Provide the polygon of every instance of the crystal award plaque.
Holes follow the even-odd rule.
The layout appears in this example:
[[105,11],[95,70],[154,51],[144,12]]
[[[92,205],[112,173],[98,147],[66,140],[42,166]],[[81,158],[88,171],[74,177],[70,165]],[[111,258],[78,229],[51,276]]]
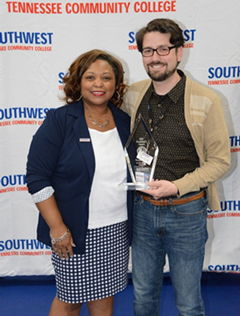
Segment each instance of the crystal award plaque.
[[[131,178],[132,182],[126,184],[128,190],[141,190],[148,189],[146,182],[150,182],[153,178],[157,160],[159,149],[154,139],[141,114],[139,114],[137,118],[133,129],[131,133],[124,149],[128,168]],[[129,152],[132,142],[134,143],[135,147],[136,156],[135,161],[131,161]]]

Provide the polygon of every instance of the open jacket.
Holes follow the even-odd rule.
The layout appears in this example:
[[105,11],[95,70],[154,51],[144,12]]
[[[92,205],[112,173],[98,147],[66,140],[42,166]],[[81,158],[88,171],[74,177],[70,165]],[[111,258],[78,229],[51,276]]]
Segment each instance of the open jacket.
[[[200,167],[192,172],[187,174],[183,177],[173,182],[178,188],[180,197],[190,192],[196,191],[206,187],[208,188],[208,205],[213,210],[219,210],[221,209],[218,197],[215,181],[222,177],[230,167],[230,148],[229,137],[224,115],[220,98],[211,90],[187,78],[186,83],[184,99],[185,117],[186,123],[193,139],[200,163]],[[137,110],[143,97],[151,84],[151,79],[147,79],[135,83],[130,86],[126,94],[122,108],[125,111],[131,116],[131,127],[133,127]]]
[[[94,153],[88,128],[84,115],[84,109],[82,100],[47,112],[46,118],[41,126],[33,137],[28,156],[26,181],[30,193],[33,194],[46,187],[51,186],[55,189],[54,195],[64,222],[68,226],[71,231],[76,248],[74,247],[74,253],[84,253],[85,249],[85,241],[88,223],[89,205],[89,199],[95,168],[95,162]],[[130,120],[129,116],[109,103],[109,107],[112,111],[116,125],[123,147],[128,140],[130,129]],[[37,231],[37,239],[50,246],[49,228],[40,213]],[[133,202],[132,198],[133,192],[126,191],[127,197],[129,232],[130,243],[132,238],[132,212]]]

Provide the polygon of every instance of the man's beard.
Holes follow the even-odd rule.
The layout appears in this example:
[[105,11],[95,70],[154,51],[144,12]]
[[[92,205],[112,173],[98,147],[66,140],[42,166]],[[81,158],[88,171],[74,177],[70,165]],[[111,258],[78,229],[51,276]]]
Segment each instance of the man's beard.
[[167,69],[165,72],[158,74],[160,73],[151,73],[149,69],[149,67],[147,73],[150,78],[155,81],[161,82],[166,80],[172,76],[175,72],[177,69],[177,64],[176,67],[173,69],[169,71]]

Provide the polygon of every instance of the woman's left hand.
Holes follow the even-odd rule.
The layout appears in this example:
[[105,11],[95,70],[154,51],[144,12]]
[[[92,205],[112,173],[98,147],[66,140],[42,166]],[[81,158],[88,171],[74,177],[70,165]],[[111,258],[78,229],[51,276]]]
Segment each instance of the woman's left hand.
[[76,247],[75,246],[73,242],[72,236],[70,231],[69,230],[68,236],[63,240],[55,243],[52,247],[53,251],[57,254],[58,254],[61,259],[65,258],[67,259],[72,256],[74,255],[72,247]]
[[174,195],[175,195],[178,193],[178,189],[176,185],[173,183],[169,181],[165,180],[152,180],[151,182],[147,182],[147,186],[151,188],[147,190],[141,190],[141,192],[143,192],[152,196],[153,196],[154,199],[158,199],[169,196]]

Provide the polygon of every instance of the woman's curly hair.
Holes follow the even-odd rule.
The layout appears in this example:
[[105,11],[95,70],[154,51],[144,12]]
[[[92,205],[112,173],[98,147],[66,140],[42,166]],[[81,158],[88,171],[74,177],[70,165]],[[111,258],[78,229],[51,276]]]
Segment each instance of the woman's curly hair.
[[62,99],[69,104],[75,102],[81,98],[81,83],[82,77],[85,72],[90,66],[93,63],[97,60],[103,60],[109,63],[112,68],[115,75],[116,83],[116,90],[111,99],[110,100],[115,107],[120,107],[123,101],[123,96],[127,85],[123,83],[123,67],[120,61],[111,55],[102,50],[94,49],[83,54],[78,57],[71,65],[68,72],[63,79],[65,96]]

